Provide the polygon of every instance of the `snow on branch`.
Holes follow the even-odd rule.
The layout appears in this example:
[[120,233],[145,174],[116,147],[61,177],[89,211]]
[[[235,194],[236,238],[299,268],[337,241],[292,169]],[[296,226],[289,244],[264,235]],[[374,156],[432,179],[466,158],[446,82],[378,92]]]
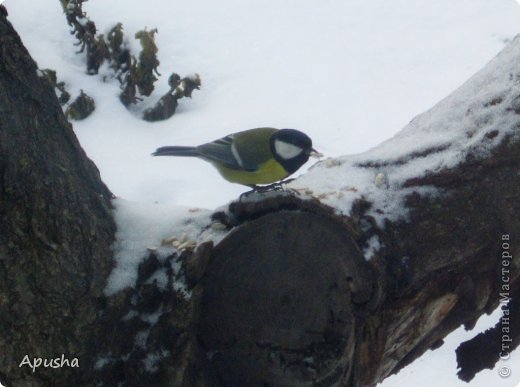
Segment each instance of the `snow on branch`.
[[508,138],[517,142],[520,134],[520,38],[518,36],[486,66],[455,91],[432,108],[416,117],[394,137],[365,153],[325,160],[317,164],[306,174],[289,184],[290,188],[309,196],[314,197],[345,215],[350,215],[353,202],[362,197],[373,204],[371,213],[381,225],[383,219],[395,220],[406,215],[403,199],[414,191],[426,195],[436,195],[440,191],[432,185],[413,184],[418,179],[455,167],[470,158],[477,160],[487,158],[492,150]]

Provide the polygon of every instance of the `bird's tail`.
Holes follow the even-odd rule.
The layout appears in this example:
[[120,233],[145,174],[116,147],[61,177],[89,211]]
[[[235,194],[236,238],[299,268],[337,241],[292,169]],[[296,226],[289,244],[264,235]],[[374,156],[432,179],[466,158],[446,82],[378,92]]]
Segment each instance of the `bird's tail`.
[[155,156],[179,156],[192,157],[200,155],[196,149],[196,147],[184,146],[167,146],[163,147],[159,147],[152,155]]

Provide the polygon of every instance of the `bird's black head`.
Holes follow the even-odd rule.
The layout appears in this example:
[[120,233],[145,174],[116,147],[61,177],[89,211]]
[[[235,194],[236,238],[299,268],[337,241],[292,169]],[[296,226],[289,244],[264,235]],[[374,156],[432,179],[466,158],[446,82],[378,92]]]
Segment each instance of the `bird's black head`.
[[276,160],[291,174],[300,168],[304,163],[308,161],[310,154],[316,151],[312,147],[312,141],[306,134],[294,129],[280,129],[271,136],[271,150]]

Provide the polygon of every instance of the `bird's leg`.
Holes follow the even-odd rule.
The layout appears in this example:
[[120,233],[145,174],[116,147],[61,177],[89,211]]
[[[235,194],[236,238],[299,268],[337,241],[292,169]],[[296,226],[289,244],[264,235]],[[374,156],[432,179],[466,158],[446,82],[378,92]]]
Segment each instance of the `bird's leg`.
[[[285,189],[285,185],[295,179],[294,178],[292,178],[283,180],[267,185],[262,186],[256,185],[249,185],[253,190],[254,191],[259,193],[263,193],[271,191],[287,191],[286,187]],[[292,189],[288,189],[291,190],[292,192]]]
[[256,185],[252,184],[246,185],[253,190],[242,193],[239,197],[239,202],[243,198],[247,198],[247,197],[256,193],[260,194],[269,192],[273,191],[290,192],[299,193],[295,190],[290,188],[288,189],[285,188],[284,185],[293,180],[293,178],[277,182],[267,185]]
[[266,186],[259,187],[258,186],[257,191],[261,192],[272,191],[270,190],[280,191],[284,191],[284,192],[288,190],[291,191],[295,191],[292,189],[286,189],[285,185],[294,180],[294,178],[289,178],[274,183]]
[[261,186],[256,186],[252,189],[255,191],[259,193],[263,193],[271,191],[284,191],[283,182],[276,182],[269,185]]
[[294,178],[289,178],[276,183],[274,183],[279,185],[282,191],[289,193],[293,193],[298,195],[301,193],[295,189],[288,187],[286,187],[284,186],[294,180],[296,179]]

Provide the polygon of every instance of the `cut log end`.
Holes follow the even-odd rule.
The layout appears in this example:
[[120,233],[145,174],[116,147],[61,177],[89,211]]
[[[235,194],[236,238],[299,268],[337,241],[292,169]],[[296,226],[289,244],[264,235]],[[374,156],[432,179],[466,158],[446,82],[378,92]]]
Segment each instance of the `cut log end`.
[[244,225],[220,243],[215,249],[202,282],[204,290],[201,306],[201,318],[199,336],[218,381],[225,386],[321,385],[333,386],[348,376],[354,348],[355,308],[352,298],[369,300],[372,287],[370,270],[357,246],[341,224],[321,215],[297,211],[282,211],[277,213],[269,214]]

